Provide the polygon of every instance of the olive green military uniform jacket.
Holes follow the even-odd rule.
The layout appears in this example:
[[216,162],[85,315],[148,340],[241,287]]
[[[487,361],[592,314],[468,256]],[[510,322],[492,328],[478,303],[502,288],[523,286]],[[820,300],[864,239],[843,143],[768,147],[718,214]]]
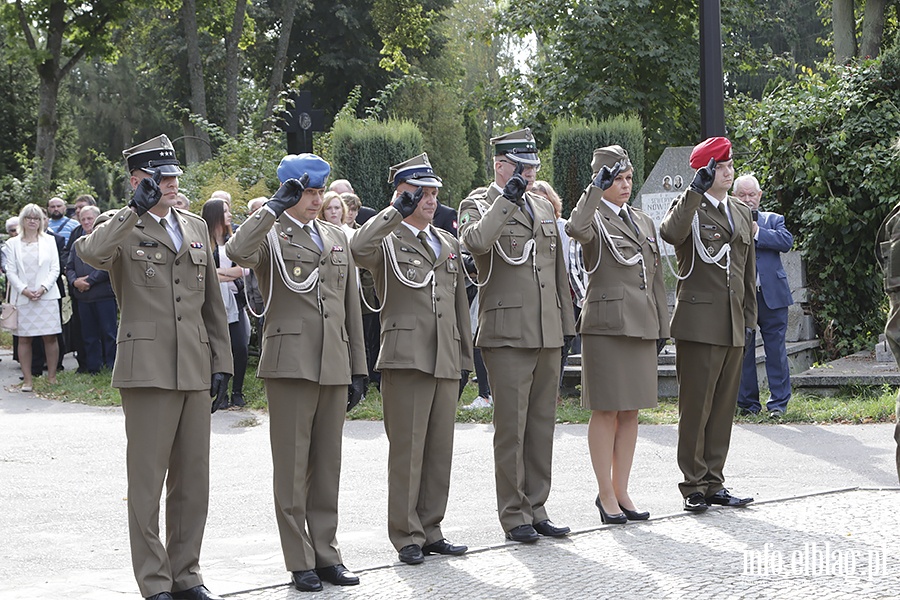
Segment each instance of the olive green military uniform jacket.
[[[262,378],[294,378],[317,382],[321,385],[350,385],[352,375],[367,375],[360,303],[355,264],[344,232],[327,222],[315,221],[324,246],[322,250],[298,224],[285,215],[277,219],[263,206],[253,214],[226,243],[226,254],[236,263],[256,271],[263,300],[269,302],[264,325],[262,347],[257,375]],[[277,264],[273,265],[267,233],[274,226],[287,277],[299,285],[318,267],[318,286],[305,293],[294,293],[284,283]]]
[[[724,346],[744,347],[745,327],[754,327],[757,317],[757,296],[755,292],[756,264],[750,209],[734,197],[728,197],[728,204],[734,224],[734,233],[727,219],[701,194],[688,190],[675,199],[660,226],[661,237],[675,247],[678,264],[679,276],[684,277],[690,272],[690,276],[678,282],[675,308],[671,324],[671,334],[674,339]],[[695,213],[699,220],[699,229],[702,245],[712,255],[717,254],[726,242],[731,244],[730,266],[727,271],[719,266],[703,262],[696,252],[691,225]],[[724,256],[719,263],[725,267]]]
[[[352,241],[353,256],[361,266],[371,271],[381,305],[381,346],[376,369],[415,369],[439,378],[459,379],[461,370],[474,370],[473,351],[469,311],[458,241],[445,231],[432,227],[430,231],[440,239],[441,248],[434,264],[423,246],[410,229],[402,225],[402,216],[394,207],[387,207],[359,228]],[[412,284],[421,285],[433,270],[434,286],[412,287],[401,281],[391,263],[395,260],[400,274]],[[386,258],[383,243],[386,237],[394,254]]]
[[[630,209],[639,233],[632,228],[602,200],[602,190],[590,184],[573,210],[566,226],[567,233],[582,245],[586,269],[590,271],[597,266],[599,256],[603,264],[591,274],[582,312],[578,323],[581,334],[624,336],[652,340],[669,337],[669,318],[658,242],[653,221],[648,215],[637,209]],[[603,238],[594,216],[599,216],[610,236],[610,240],[624,259],[629,260],[640,253],[642,261],[630,266],[618,262]]]
[[118,388],[149,387],[185,391],[209,389],[212,372],[233,373],[233,365],[228,327],[205,222],[194,214],[174,208],[183,234],[181,249],[176,252],[170,234],[148,213],[140,217],[126,206],[99,224],[92,233],[77,240],[75,246],[79,257],[92,267],[108,271],[121,313],[117,341],[117,353],[111,385]]
[[[480,347],[550,348],[563,346],[563,335],[575,335],[574,318],[567,273],[552,205],[545,199],[526,191],[525,200],[533,214],[533,220],[526,210],[502,197],[500,189],[492,183],[485,194],[468,196],[460,205],[460,241],[473,255],[478,271],[479,283],[489,282],[480,289],[479,324],[476,345]],[[501,257],[495,243],[513,262],[522,259],[524,251],[529,254],[521,265],[510,264]],[[533,258],[526,247],[530,239],[534,241]]]

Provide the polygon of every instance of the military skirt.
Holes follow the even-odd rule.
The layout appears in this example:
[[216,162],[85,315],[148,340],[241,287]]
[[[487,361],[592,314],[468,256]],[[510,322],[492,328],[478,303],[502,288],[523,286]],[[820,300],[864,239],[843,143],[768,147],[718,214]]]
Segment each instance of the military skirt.
[[633,410],[656,407],[658,394],[656,341],[623,336],[589,335],[582,334],[582,406],[589,410],[620,411]]

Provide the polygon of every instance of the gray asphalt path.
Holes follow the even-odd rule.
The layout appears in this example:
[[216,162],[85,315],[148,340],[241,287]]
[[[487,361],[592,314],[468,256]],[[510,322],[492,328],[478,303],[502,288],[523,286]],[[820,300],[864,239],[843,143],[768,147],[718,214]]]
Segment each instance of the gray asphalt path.
[[[132,573],[127,539],[124,418],[120,409],[95,408],[44,400],[16,390],[18,371],[5,352],[0,368],[0,598],[138,598]],[[207,586],[221,594],[236,594],[287,583],[272,506],[271,463],[266,413],[230,411],[214,415],[211,457],[211,505],[201,562]],[[737,493],[766,501],[853,487],[897,487],[892,425],[828,426],[736,425],[726,472],[727,485]],[[396,563],[396,554],[386,536],[386,473],[387,443],[381,422],[349,422],[345,424],[339,537],[346,565],[353,570],[371,570]],[[492,458],[492,427],[488,425],[457,425],[453,475],[444,532],[451,541],[479,549],[503,545],[503,533],[496,518]],[[586,446],[586,425],[558,425],[554,449],[554,483],[548,506],[552,520],[583,533],[601,525],[593,501],[597,491]],[[655,516],[682,513],[677,484],[681,477],[675,462],[675,426],[641,426],[631,484],[632,499]],[[822,533],[837,533],[844,525],[832,519],[821,522]],[[476,561],[493,551],[472,554],[466,561]],[[568,550],[577,554],[577,543]]]

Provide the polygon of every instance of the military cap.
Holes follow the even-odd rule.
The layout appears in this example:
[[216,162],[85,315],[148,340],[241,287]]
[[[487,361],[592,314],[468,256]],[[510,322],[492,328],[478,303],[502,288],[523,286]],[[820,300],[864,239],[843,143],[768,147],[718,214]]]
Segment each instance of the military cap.
[[540,166],[540,160],[537,153],[538,151],[534,138],[529,128],[520,130],[505,134],[491,139],[491,143],[494,148],[494,156],[499,156],[503,155],[513,161],[533,166]]
[[158,170],[163,177],[183,175],[179,162],[176,157],[174,148],[168,137],[164,134],[127,149],[123,151],[129,172],[136,170],[142,170],[152,175],[154,170]]
[[442,187],[441,178],[435,175],[426,153],[423,153],[391,167],[390,168],[388,182],[393,184],[396,189],[401,183],[405,183],[416,186],[429,187],[434,187],[438,188]]
[[731,141],[724,137],[710,137],[693,148],[690,157],[690,167],[697,169],[707,166],[711,158],[715,159],[717,163],[733,159]]
[[277,169],[277,175],[281,184],[290,179],[300,179],[304,174],[308,174],[309,180],[307,187],[312,188],[323,188],[330,173],[330,165],[323,158],[311,153],[304,153],[297,155],[286,155],[281,161]]
[[629,157],[627,151],[619,145],[612,145],[605,147],[594,149],[591,165],[592,170],[595,175],[605,166],[612,169],[614,164],[618,162],[621,166],[623,172],[633,167]]

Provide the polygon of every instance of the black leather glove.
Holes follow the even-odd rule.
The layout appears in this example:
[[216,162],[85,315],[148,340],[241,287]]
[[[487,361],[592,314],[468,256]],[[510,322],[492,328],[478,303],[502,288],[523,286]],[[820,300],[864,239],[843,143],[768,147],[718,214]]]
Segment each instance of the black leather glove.
[[211,408],[211,413],[215,413],[218,409],[227,409],[229,403],[227,393],[228,383],[231,377],[228,373],[220,373],[212,373],[210,392],[210,396],[214,399]]
[[414,194],[410,194],[407,190],[403,192],[393,201],[392,205],[401,215],[404,219],[410,216],[416,209],[420,201],[424,194],[424,187],[419,187]]
[[350,384],[348,390],[348,397],[347,412],[348,412],[358,405],[364,396],[367,385],[367,376],[363,375],[352,375]]
[[690,185],[690,189],[700,194],[704,194],[712,185],[715,179],[716,171],[716,163],[715,159],[711,158],[707,166],[697,170],[693,179]]
[[668,341],[668,338],[659,338],[657,341],[657,354],[659,355],[660,353],[666,345]]
[[162,178],[161,172],[157,169],[152,169],[152,176],[141,180],[135,189],[131,200],[127,206],[134,208],[137,215],[141,216],[157,204],[162,196],[162,192],[158,185]]
[[309,180],[308,174],[304,173],[300,179],[293,178],[286,180],[269,200],[266,204],[275,214],[276,218],[280,217],[283,212],[298,203],[304,190],[308,184]]
[[465,270],[470,276],[474,277],[477,273],[477,267],[474,258],[470,253],[461,251],[460,256]]
[[527,187],[527,182],[521,175],[524,169],[523,163],[518,163],[514,175],[508,180],[503,189],[502,194],[507,199],[521,207],[525,205],[523,197]]
[[622,167],[620,163],[616,162],[611,169],[605,165],[601,169],[593,181],[594,186],[604,191],[610,188],[618,174],[621,172]]

